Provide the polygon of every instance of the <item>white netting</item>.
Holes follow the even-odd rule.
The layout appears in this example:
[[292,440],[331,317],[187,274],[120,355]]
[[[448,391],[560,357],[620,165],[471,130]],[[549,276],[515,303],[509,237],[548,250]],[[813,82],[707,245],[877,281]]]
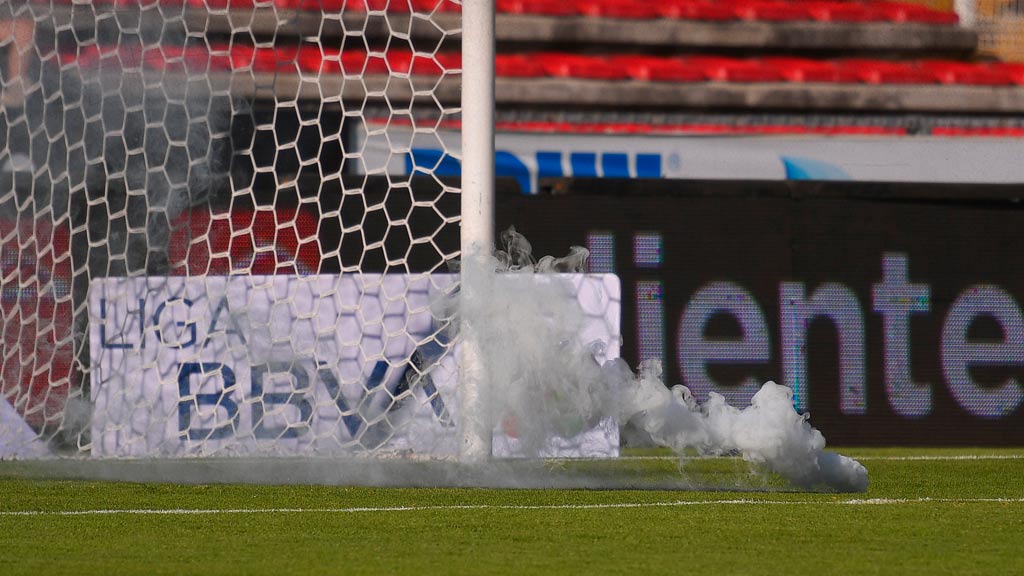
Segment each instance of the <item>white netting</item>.
[[[437,127],[460,121],[460,5],[448,0],[123,0],[90,3],[53,1],[6,3],[0,10],[3,102],[0,123],[0,240],[2,244],[2,397],[0,401],[0,458],[62,454],[114,457],[237,455],[329,455],[383,451],[449,455],[457,452],[457,352],[446,302],[457,286],[448,265],[459,256],[459,188],[450,168],[460,157],[437,136]],[[616,354],[618,300],[608,279],[578,277],[564,297],[584,303],[586,338],[613,341],[605,354]],[[598,448],[614,452],[617,428],[607,423],[596,435]],[[577,442],[552,445],[554,452],[572,452]],[[417,154],[416,150],[444,150],[440,156]]]
[[[0,41],[3,106],[0,115],[0,236],[2,243],[2,383],[0,457],[48,450],[99,455],[217,452],[216,443],[174,450],[152,439],[167,424],[167,440],[196,439],[206,420],[241,413],[263,419],[231,431],[249,437],[313,438],[310,422],[342,421],[347,445],[379,446],[394,397],[413,393],[400,387],[413,350],[432,341],[436,357],[449,349],[429,311],[424,276],[458,255],[457,184],[437,182],[414,191],[407,179],[370,182],[360,174],[386,174],[386,166],[366,165],[352,133],[387,139],[389,123],[413,126],[417,137],[430,137],[434,128],[417,124],[414,110],[436,119],[458,114],[458,5],[438,0],[409,2],[120,0],[108,2],[12,2],[0,7]],[[172,316],[207,328],[217,308],[201,308],[215,289],[231,294],[226,343],[188,351],[163,344],[171,329],[159,323]],[[205,391],[224,381],[231,362],[243,363],[263,379],[236,399],[229,389],[210,416]],[[301,400],[304,385],[334,394],[332,399]],[[395,141],[389,147],[397,159],[409,155],[411,142]],[[336,273],[372,272],[339,286]],[[361,129],[373,115],[384,128]],[[337,372],[332,385],[323,385],[328,368]],[[320,415],[326,402],[341,416]],[[172,411],[159,401],[173,391]],[[192,311],[177,306],[185,300],[198,302]],[[219,363],[226,367],[209,377],[209,366]],[[290,330],[288,318],[309,326]]]

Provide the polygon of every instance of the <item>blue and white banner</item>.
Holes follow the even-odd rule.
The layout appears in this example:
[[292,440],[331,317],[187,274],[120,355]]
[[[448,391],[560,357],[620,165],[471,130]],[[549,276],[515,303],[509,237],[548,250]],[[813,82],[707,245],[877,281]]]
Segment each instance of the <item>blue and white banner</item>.
[[[90,344],[92,375],[92,456],[97,457],[143,457],[228,455],[330,456],[368,450],[408,451],[432,455],[457,454],[457,346],[449,342],[437,310],[454,288],[454,275],[354,275],[102,278],[92,282],[90,294]],[[580,342],[607,341],[602,360],[618,357],[620,300],[618,278],[611,274],[563,276],[586,315]],[[544,454],[554,456],[615,456],[618,451],[618,424],[609,420],[572,438],[552,438]],[[495,456],[515,456],[515,442],[497,429]],[[426,378],[416,378],[430,365]]]
[[[537,193],[539,179],[565,177],[792,180],[964,183],[1024,183],[1024,138],[953,138],[906,136],[732,136],[559,134],[500,132],[496,134],[496,175],[516,179],[524,193]],[[459,154],[461,140],[458,132],[442,130],[430,134],[415,133],[403,127],[390,127],[386,130],[357,133],[365,172],[398,174],[425,173],[451,177],[461,173]],[[409,153],[395,155],[391,149],[395,141],[411,142]]]

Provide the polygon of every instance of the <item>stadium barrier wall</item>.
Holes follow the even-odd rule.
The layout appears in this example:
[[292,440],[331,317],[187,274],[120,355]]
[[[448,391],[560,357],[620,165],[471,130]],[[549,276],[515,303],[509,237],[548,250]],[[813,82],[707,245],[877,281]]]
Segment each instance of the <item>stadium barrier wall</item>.
[[[614,272],[622,278],[622,355],[631,365],[650,358],[663,359],[667,382],[687,384],[701,397],[714,389],[743,404],[760,381],[772,379],[795,387],[799,406],[833,443],[871,445],[997,445],[1022,443],[1020,367],[1024,359],[1024,322],[1021,317],[1024,278],[1016,270],[1024,239],[1019,233],[1022,215],[1019,186],[810,182],[560,179],[543,181],[544,194],[524,196],[512,180],[499,179],[496,230],[514,225],[532,241],[536,254],[562,254],[574,243],[591,248],[590,272]],[[287,261],[323,274],[350,273],[359,265],[366,272],[406,273],[449,270],[437,257],[457,246],[458,197],[453,180],[426,176],[412,178],[408,188],[387,192],[386,177],[354,177],[335,182],[342,188],[365,184],[366,197],[327,193],[311,204],[307,197],[324,183],[296,180],[293,193],[280,193],[273,212],[294,215],[296,236],[254,236],[256,243],[275,242]],[[341,228],[363,218],[368,203],[409,214],[412,229],[427,228],[439,250],[417,251],[403,235],[387,234],[387,221],[365,217],[363,240],[379,247],[367,253],[342,241]],[[55,350],[54,371],[72,363],[73,350],[89,350],[85,332],[60,324],[53,339],[69,345]],[[174,232],[209,233],[202,210],[245,220],[252,210],[214,204],[182,216],[190,223]],[[156,275],[203,273],[208,263],[202,254],[178,258],[189,267],[153,269]],[[79,281],[71,272],[54,261],[52,273],[68,286]],[[322,225],[308,230],[295,210],[298,204]],[[32,379],[23,374],[7,378],[7,386],[32,386]],[[401,270],[387,266],[389,254],[408,254]],[[46,306],[31,299],[36,292],[19,292],[22,306]],[[323,250],[306,256],[302,248],[312,241]],[[61,396],[30,396],[40,406]],[[423,200],[431,200],[437,210],[414,209]],[[338,198],[356,198],[356,205],[338,204]],[[267,261],[268,273],[282,263]]]
[[712,391],[725,395],[730,402],[745,405],[762,381],[774,380],[795,388],[797,405],[834,445],[1007,445],[1024,443],[1024,338],[1022,254],[1024,213],[1019,186],[808,182],[567,179],[547,183],[548,195],[498,197],[497,229],[513,225],[533,243],[536,254],[557,253],[576,243],[591,248],[590,272],[613,272],[621,276],[623,293],[623,357],[634,364],[643,359],[662,359],[667,383],[687,384],[701,401]]
[[[450,297],[459,279],[453,274],[389,274],[293,275],[103,278],[93,280],[90,292],[91,457],[165,458],[215,456],[346,456],[376,450],[449,458],[458,452],[458,434],[464,412],[456,402],[461,392],[458,367],[465,352],[463,337],[453,341],[446,319],[438,319],[437,308]],[[581,344],[599,340],[608,343],[595,358],[603,362],[618,356],[620,286],[615,275],[563,274],[549,294],[575,302],[581,310],[578,337]],[[594,457],[618,455],[618,424],[612,417],[566,425],[563,433],[539,438],[536,448],[542,455],[560,457]],[[528,455],[525,437],[510,414],[493,432],[493,455],[503,457]],[[516,287],[551,277],[508,275]],[[0,455],[6,439],[0,436]]]
[[[629,178],[862,181],[1007,184],[1024,182],[1024,163],[1020,162],[1022,146],[1018,138],[957,138],[927,136],[871,135],[838,136],[834,135],[749,136],[596,134],[563,134],[499,131],[496,135],[496,175],[515,179],[527,193],[540,193],[542,180],[555,177],[585,178],[590,177]],[[446,152],[461,147],[458,132],[440,129],[437,141],[414,143],[408,154],[391,154],[386,140],[353,129],[353,140],[364,153],[366,171],[385,170],[393,174],[431,173],[438,176],[457,176],[462,172],[458,158]]]

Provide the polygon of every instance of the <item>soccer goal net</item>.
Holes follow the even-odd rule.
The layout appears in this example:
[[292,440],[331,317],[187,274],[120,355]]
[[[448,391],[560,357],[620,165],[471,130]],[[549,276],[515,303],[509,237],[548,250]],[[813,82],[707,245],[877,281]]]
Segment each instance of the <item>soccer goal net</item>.
[[[0,6],[0,65],[3,97],[0,121],[0,242],[2,249],[0,459],[67,455],[104,458],[362,454],[491,455],[490,434],[501,435],[493,450],[516,453],[516,423],[486,411],[483,397],[458,377],[474,351],[462,341],[450,304],[461,289],[455,262],[467,252],[491,250],[493,59],[493,2],[472,7],[448,0],[17,0]],[[556,296],[583,304],[582,338],[616,342],[619,296],[607,278],[574,276]],[[551,453],[574,453],[593,430],[578,428],[544,449]],[[616,451],[617,429],[595,422],[602,451]],[[437,176],[439,166],[462,163],[463,179]],[[462,126],[459,142],[441,139],[438,129]],[[413,153],[416,149],[443,150],[441,157]],[[466,41],[481,42],[481,49],[462,52]]]

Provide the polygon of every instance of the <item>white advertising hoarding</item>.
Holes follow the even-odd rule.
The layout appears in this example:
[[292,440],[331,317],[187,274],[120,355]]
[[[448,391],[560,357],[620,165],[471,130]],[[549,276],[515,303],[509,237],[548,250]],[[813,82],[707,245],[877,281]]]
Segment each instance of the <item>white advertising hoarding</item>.
[[[326,456],[370,450],[388,450],[437,455],[457,454],[457,345],[451,345],[436,310],[453,288],[455,277],[450,275],[356,275],[104,278],[93,281],[90,293],[90,344],[92,375],[92,456],[97,457],[185,457],[215,455]],[[586,316],[580,342],[602,340],[608,344],[599,361],[618,357],[620,290],[617,276],[609,275],[561,275],[567,287],[566,296],[578,302]],[[543,451],[548,456],[616,456],[618,451],[618,425],[612,421],[604,421],[572,438],[551,438]],[[498,427],[494,444],[495,456],[516,456],[516,441]],[[418,367],[433,365],[426,378],[417,379]]]
[[[540,178],[570,177],[789,180],[840,180],[897,182],[968,183],[1024,183],[1024,139],[906,136],[733,136],[574,134],[500,132],[496,133],[496,167],[498,176],[515,178],[525,193],[537,193]],[[366,172],[400,174],[416,171],[450,177],[460,173],[459,154],[461,143],[459,132],[444,130],[417,134],[399,126],[357,133]],[[392,141],[410,141],[410,151],[405,154],[392,154]]]

